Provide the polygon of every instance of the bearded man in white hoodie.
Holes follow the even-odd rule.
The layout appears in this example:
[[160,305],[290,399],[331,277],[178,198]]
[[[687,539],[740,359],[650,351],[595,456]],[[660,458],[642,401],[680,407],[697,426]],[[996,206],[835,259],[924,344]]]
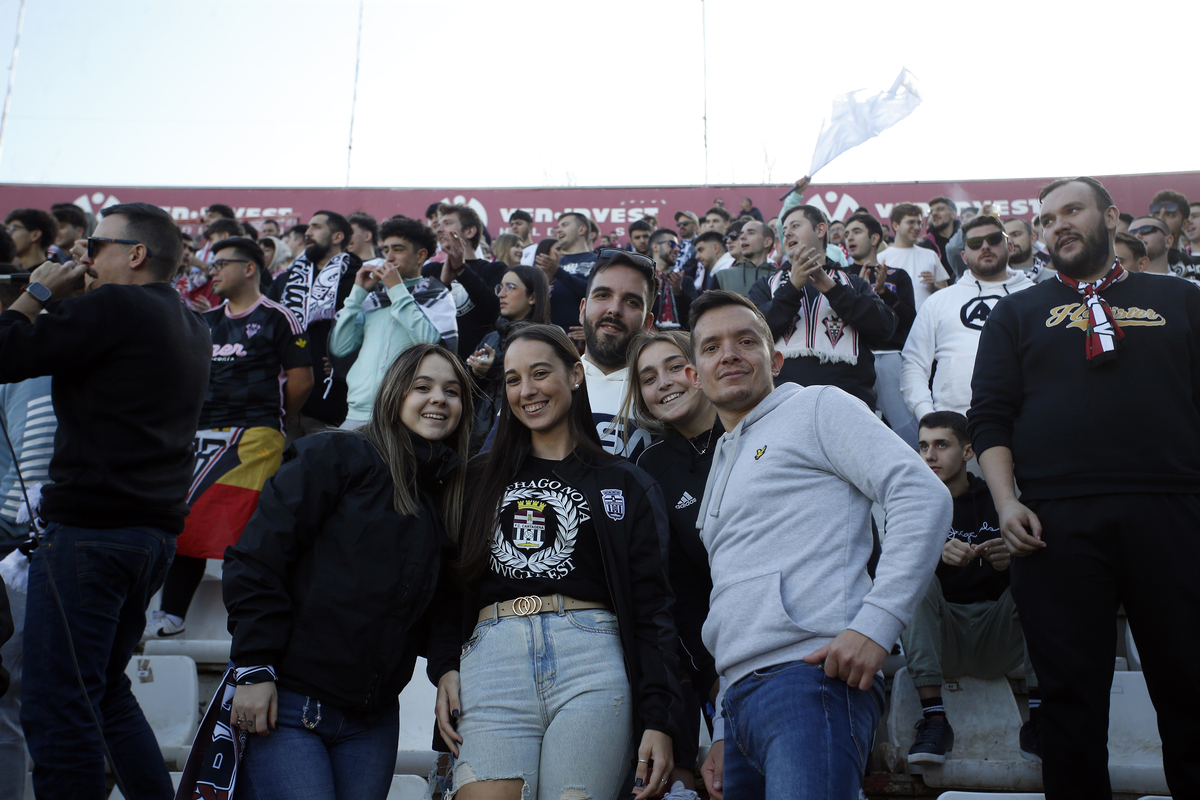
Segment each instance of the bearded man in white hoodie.
[[[881,664],[924,595],[953,515],[949,492],[910,448],[870,411],[864,402],[834,386],[773,385],[783,361],[763,314],[744,296],[716,289],[699,296],[690,308],[694,366],[687,366],[688,376],[714,405],[727,432],[718,442],[696,524],[709,556],[714,589],[702,635],[722,679],[718,705],[724,721],[702,770],[711,797],[738,800],[774,798],[857,799],[873,735],[883,708]],[[884,509],[882,549],[873,580],[866,569],[872,552],[871,503]]]
[[902,352],[900,383],[905,402],[918,420],[935,411],[952,411],[965,415],[971,403],[971,382],[980,335],[988,315],[1002,297],[1035,286],[1023,271],[1008,269],[1008,263],[1013,247],[1000,220],[991,216],[979,215],[962,226],[964,244],[963,257],[968,269],[955,283],[931,296],[919,309]]

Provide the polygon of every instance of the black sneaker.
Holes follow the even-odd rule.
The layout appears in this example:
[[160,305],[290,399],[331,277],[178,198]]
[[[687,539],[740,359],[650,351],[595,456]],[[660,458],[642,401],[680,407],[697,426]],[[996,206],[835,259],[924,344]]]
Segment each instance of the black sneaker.
[[953,749],[954,737],[953,730],[946,717],[940,715],[930,718],[923,718],[916,723],[917,734],[916,739],[909,751],[907,761],[911,764],[943,764],[946,759],[946,754]]
[[1042,749],[1039,725],[1032,719],[1022,725],[1019,735],[1019,748],[1021,756],[1028,760],[1041,763],[1042,759]]

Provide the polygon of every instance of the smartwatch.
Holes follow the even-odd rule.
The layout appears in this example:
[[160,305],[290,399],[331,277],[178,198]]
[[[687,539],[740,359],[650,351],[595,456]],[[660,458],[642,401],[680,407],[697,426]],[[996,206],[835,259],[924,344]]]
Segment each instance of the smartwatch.
[[52,293],[50,289],[41,283],[33,282],[26,285],[26,292],[42,304],[43,308],[52,298]]

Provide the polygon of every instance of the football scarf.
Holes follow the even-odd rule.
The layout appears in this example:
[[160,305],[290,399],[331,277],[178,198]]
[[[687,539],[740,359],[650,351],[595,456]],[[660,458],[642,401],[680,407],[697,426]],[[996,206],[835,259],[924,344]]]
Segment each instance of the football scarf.
[[[841,319],[829,304],[824,294],[816,291],[815,299],[810,299],[807,292],[801,290],[801,303],[794,318],[786,330],[776,343],[776,348],[785,358],[816,357],[821,363],[838,362],[856,364],[859,354],[856,330]],[[789,280],[790,271],[779,270],[770,278],[769,286],[772,297],[783,282]],[[826,269],[832,280],[841,285],[848,285],[848,281],[840,269]]]
[[1098,281],[1088,283],[1077,281],[1059,272],[1057,276],[1062,283],[1081,294],[1088,309],[1088,320],[1086,334],[1086,356],[1089,368],[1098,367],[1116,358],[1117,343],[1125,336],[1121,328],[1116,322],[1110,307],[1100,293],[1118,280],[1125,273],[1118,260],[1104,278]]
[[[457,317],[457,309],[452,292],[435,277],[422,277],[414,284],[405,283],[418,306],[437,331],[443,343],[449,348],[456,351],[458,338]],[[387,293],[387,288],[381,281],[369,294],[363,303],[363,313],[367,314],[387,308],[391,305],[391,300]]]
[[352,254],[344,252],[333,257],[318,273],[307,254],[301,254],[286,271],[286,281],[280,301],[299,321],[306,331],[313,322],[334,319],[337,309],[337,294],[340,281],[346,270],[350,268]]

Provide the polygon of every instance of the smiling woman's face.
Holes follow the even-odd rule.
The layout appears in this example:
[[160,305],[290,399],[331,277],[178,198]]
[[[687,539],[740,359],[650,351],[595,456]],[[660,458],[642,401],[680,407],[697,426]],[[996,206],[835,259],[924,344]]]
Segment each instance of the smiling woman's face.
[[687,419],[701,402],[702,395],[686,376],[685,368],[689,363],[689,358],[673,344],[659,341],[646,346],[639,355],[637,365],[639,386],[643,400],[651,415],[665,423],[672,424]]

